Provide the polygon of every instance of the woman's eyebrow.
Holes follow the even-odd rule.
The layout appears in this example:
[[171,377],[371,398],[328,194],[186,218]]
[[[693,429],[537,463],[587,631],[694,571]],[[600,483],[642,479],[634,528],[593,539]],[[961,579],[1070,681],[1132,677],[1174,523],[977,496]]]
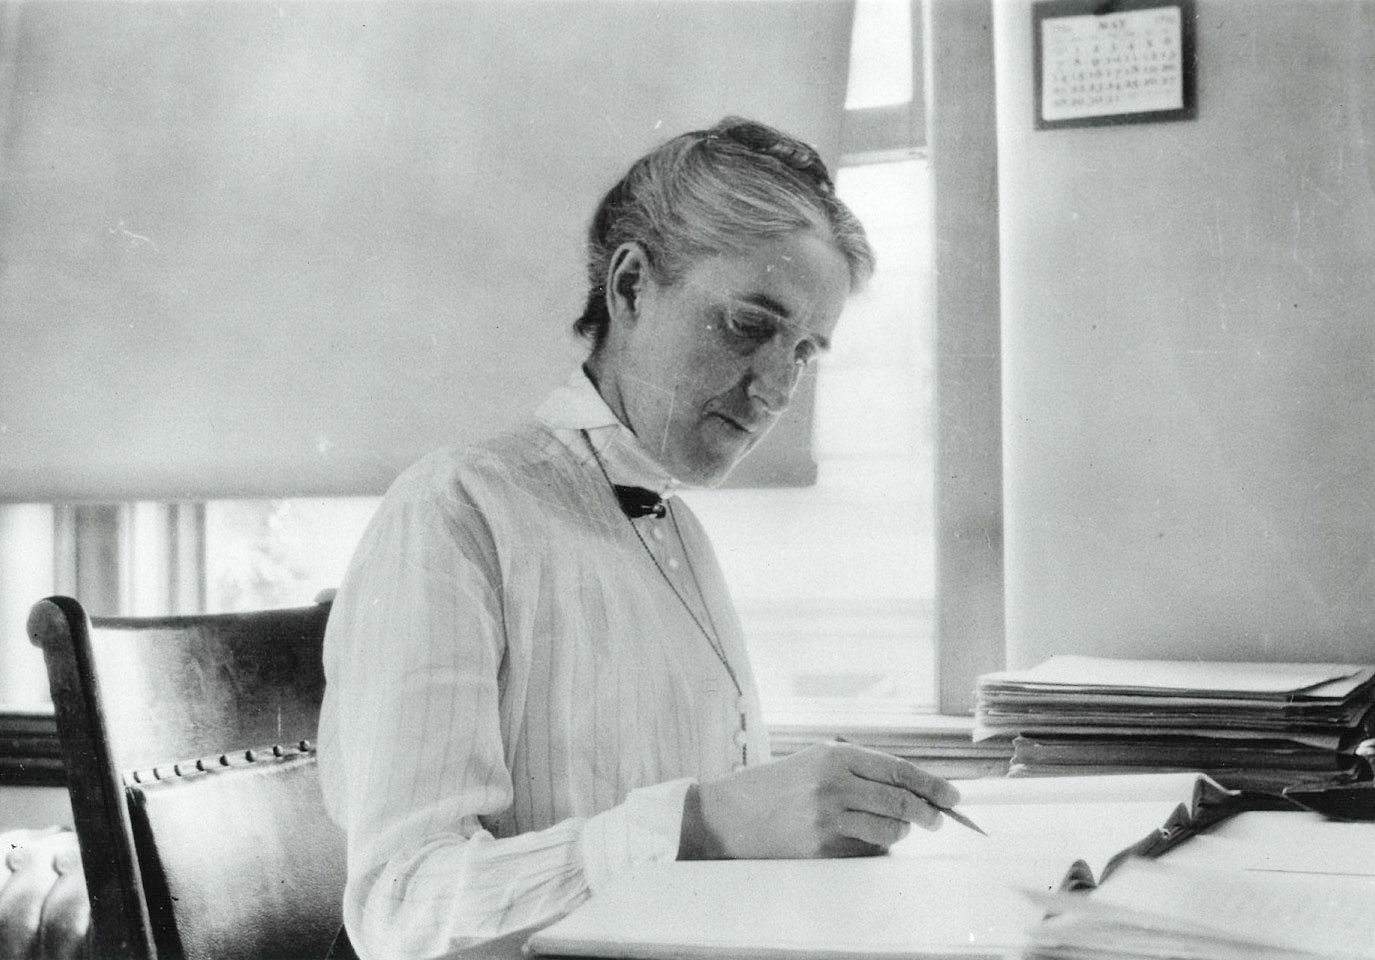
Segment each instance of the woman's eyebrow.
[[745,303],[762,308],[776,314],[785,321],[791,319],[792,313],[786,306],[774,298],[765,293],[751,293],[738,298]]

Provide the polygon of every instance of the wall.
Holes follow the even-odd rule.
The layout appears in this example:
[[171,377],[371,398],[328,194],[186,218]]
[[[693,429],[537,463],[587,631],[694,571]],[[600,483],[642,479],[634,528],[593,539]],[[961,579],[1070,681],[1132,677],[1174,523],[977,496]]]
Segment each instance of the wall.
[[1023,667],[1056,652],[1235,659],[1375,660],[1375,212],[1368,141],[1375,141],[1370,77],[1375,76],[1375,3],[1300,0],[1198,0],[1198,118],[1193,121],[1046,131],[1033,130],[1030,3],[995,3],[1004,365],[1006,561],[1009,664]]
[[0,789],[0,831],[16,829],[32,829],[56,824],[70,828],[74,825],[67,788],[59,786],[28,786],[2,785]]

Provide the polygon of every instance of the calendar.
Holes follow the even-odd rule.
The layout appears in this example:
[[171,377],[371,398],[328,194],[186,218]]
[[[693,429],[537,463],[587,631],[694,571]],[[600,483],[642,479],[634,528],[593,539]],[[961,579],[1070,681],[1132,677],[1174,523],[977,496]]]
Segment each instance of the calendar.
[[1138,120],[1183,118],[1192,115],[1191,76],[1189,61],[1191,33],[1184,6],[1178,3],[1133,4],[1131,9],[1111,8],[1106,12],[1067,12],[1082,8],[1082,4],[1037,3],[1035,21],[1038,75],[1037,94],[1037,125],[1041,127]]

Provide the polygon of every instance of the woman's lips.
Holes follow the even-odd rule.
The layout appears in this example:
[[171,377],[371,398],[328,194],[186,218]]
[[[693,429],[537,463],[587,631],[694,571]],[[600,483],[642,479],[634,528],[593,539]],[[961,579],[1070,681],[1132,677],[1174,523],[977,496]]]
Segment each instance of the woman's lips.
[[747,434],[754,434],[760,432],[766,424],[763,419],[744,418],[734,416],[718,411],[712,411],[712,414],[738,431]]

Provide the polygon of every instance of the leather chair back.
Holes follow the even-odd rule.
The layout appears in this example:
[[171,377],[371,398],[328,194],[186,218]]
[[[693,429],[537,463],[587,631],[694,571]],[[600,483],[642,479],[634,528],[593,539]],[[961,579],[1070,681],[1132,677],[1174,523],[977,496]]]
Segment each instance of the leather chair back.
[[[30,638],[44,651],[91,906],[92,955],[102,958],[177,956],[250,957],[260,934],[239,921],[252,912],[273,923],[275,906],[263,900],[260,870],[269,866],[254,844],[291,841],[293,821],[313,854],[295,862],[319,875],[302,879],[277,869],[277,887],[313,891],[294,899],[290,920],[297,928],[282,956],[324,956],[339,922],[344,873],[342,834],[324,816],[310,743],[315,737],[324,686],[321,652],[329,605],[250,613],[151,618],[88,618],[77,600],[56,596],[35,604],[29,619]],[[272,745],[285,745],[302,759],[246,770],[248,754],[272,754]],[[213,914],[229,906],[246,939],[242,945]],[[217,887],[219,899],[179,901],[177,891]],[[159,881],[145,887],[144,864],[154,865]],[[303,930],[330,927],[321,944]],[[171,890],[159,903],[159,883]]]
[[220,763],[129,786],[130,810],[147,902],[160,955],[198,960],[230,956],[244,960],[274,960],[306,953],[323,960],[340,925],[345,853],[343,834],[329,821],[322,804],[313,748],[280,747],[246,758],[241,754]]

